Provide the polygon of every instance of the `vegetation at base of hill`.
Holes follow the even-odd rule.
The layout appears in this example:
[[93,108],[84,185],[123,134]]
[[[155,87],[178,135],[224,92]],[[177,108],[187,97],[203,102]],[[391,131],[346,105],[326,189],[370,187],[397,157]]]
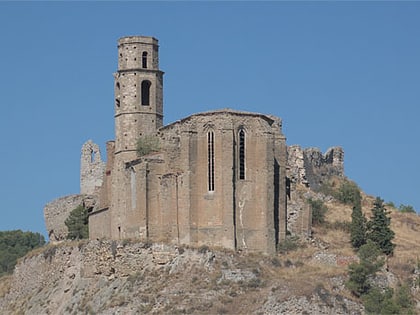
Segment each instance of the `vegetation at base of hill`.
[[413,304],[407,285],[403,285],[398,288],[396,292],[393,289],[389,288],[382,290],[376,287],[371,289],[370,292],[363,296],[362,299],[367,314],[375,315],[378,314],[402,314],[406,315],[415,314],[412,306]]
[[28,232],[24,232],[20,230],[14,230],[12,231],[0,231],[0,276],[8,273],[12,273],[18,259],[23,256],[30,251],[45,244],[45,240],[44,236],[39,233]]
[[384,260],[381,249],[371,240],[368,240],[366,244],[362,245],[359,250],[358,255],[360,260],[359,263],[353,263],[349,265],[349,279],[345,285],[355,296],[360,297],[363,302],[367,314],[414,314],[413,307],[413,302],[408,285],[404,284],[399,286],[396,291],[390,288],[380,288],[374,285],[373,279],[378,271],[384,266]]
[[380,251],[376,244],[369,240],[368,239],[367,243],[361,246],[358,252],[358,254],[360,261],[359,263],[353,263],[349,265],[349,279],[347,283],[347,287],[355,296],[359,297],[370,292],[371,286],[369,279],[376,274],[377,271],[384,265],[384,261],[382,257],[380,257],[381,252]]
[[160,150],[160,146],[159,139],[156,135],[144,135],[139,138],[137,142],[137,155],[140,157],[154,152],[158,152]]
[[65,220],[65,224],[68,228],[68,232],[67,239],[75,240],[76,239],[87,239],[89,236],[88,217],[88,213],[87,209],[80,205],[71,211],[68,218]]
[[320,225],[325,224],[325,215],[328,209],[324,204],[322,200],[315,200],[310,198],[309,197],[308,202],[311,207],[312,211],[312,224],[315,225]]

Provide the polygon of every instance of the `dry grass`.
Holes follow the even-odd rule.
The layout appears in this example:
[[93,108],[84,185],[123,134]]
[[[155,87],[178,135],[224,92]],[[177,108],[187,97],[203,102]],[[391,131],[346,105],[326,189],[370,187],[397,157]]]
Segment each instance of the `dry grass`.
[[[391,229],[395,232],[394,244],[396,245],[393,256],[388,258],[387,263],[391,271],[395,273],[401,280],[407,279],[411,275],[414,268],[420,260],[420,216],[414,213],[400,213],[398,209],[386,206],[387,210],[390,211],[391,223]],[[342,255],[354,255],[354,252],[350,245],[350,238],[348,233],[339,230],[335,230],[319,228],[314,228],[314,235],[329,245],[329,251]],[[330,223],[344,221],[351,222],[351,217],[352,207],[348,205],[344,205],[335,201],[331,201],[326,204],[328,208],[326,219]],[[375,197],[362,193],[362,209],[367,219],[370,219]]]
[[0,277],[0,298],[5,296],[9,291],[11,286],[12,275],[3,275],[5,276]]

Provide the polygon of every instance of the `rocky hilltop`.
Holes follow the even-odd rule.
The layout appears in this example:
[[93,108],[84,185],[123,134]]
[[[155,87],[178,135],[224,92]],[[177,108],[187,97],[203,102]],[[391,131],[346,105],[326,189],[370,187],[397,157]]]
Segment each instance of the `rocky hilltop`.
[[[344,277],[336,261],[353,258],[328,255],[329,264],[321,269],[323,257],[321,253],[314,255],[309,264],[295,258],[259,256],[209,249],[205,247],[194,249],[160,244],[126,243],[111,241],[91,241],[84,243],[65,243],[45,248],[43,252],[34,253],[26,257],[16,268],[14,275],[9,280],[10,291],[0,300],[1,309],[8,314],[142,314],[146,313],[169,314],[274,314],[285,313],[289,314],[307,312],[311,314],[362,314],[362,306],[348,296],[344,289]],[[322,283],[314,279],[323,276]],[[305,278],[298,275],[305,271]]]
[[[197,248],[164,244],[141,243],[129,240],[117,241],[87,241],[75,242],[65,241],[47,246],[29,254],[19,262],[12,276],[2,278],[0,282],[0,308],[3,314],[364,314],[363,304],[346,289],[345,283],[348,278],[348,265],[358,259],[350,245],[349,233],[341,228],[345,222],[350,222],[351,207],[340,203],[332,197],[312,190],[303,184],[296,183],[294,194],[303,200],[304,196],[322,199],[328,209],[325,226],[314,226],[307,237],[301,236],[297,246],[283,246],[275,256],[264,255],[210,248],[204,246]],[[396,288],[402,283],[408,283],[413,297],[419,297],[419,267],[417,255],[420,249],[420,219],[416,214],[402,213],[390,207],[396,247],[394,256],[387,259],[387,263],[374,280],[381,286]],[[367,216],[372,206],[373,198],[363,194],[363,209]]]

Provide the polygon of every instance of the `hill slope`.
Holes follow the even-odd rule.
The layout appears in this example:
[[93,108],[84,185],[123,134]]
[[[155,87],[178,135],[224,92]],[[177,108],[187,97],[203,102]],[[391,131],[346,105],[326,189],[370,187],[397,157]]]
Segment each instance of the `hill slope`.
[[[66,242],[56,245],[49,245],[26,256],[17,266],[13,276],[0,278],[0,309],[6,314],[142,314],[146,313],[165,314],[328,314],[364,314],[363,306],[345,287],[348,263],[358,260],[350,246],[348,232],[341,230],[340,225],[333,222],[350,222],[351,207],[339,203],[332,198],[327,198],[325,202],[329,209],[326,216],[328,227],[314,227],[312,237],[307,240],[302,239],[299,248],[273,256],[254,255],[218,249],[184,247],[180,246],[116,241]],[[419,279],[418,256],[420,252],[420,218],[414,214],[404,214],[391,209],[392,227],[396,234],[394,241],[397,245],[394,256],[389,258],[379,277],[384,284],[392,287],[402,283],[409,283],[414,296],[419,293]],[[369,196],[363,196],[363,210],[369,216],[373,198]]]

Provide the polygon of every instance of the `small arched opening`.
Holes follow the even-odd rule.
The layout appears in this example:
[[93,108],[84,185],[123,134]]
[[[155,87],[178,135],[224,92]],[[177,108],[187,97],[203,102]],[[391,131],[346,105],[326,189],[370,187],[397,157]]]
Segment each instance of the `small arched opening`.
[[245,135],[245,131],[242,129],[240,129],[238,134],[239,142],[238,152],[239,164],[239,179],[241,180],[245,180]]
[[142,54],[142,68],[146,68],[145,69],[147,68],[147,56],[148,54],[145,50]]
[[150,104],[150,92],[151,82],[147,80],[143,80],[141,84],[141,104],[144,106],[149,106]]
[[208,191],[212,193],[215,189],[215,162],[214,141],[214,133],[211,129],[207,134],[207,144],[208,148],[207,152],[208,158]]

